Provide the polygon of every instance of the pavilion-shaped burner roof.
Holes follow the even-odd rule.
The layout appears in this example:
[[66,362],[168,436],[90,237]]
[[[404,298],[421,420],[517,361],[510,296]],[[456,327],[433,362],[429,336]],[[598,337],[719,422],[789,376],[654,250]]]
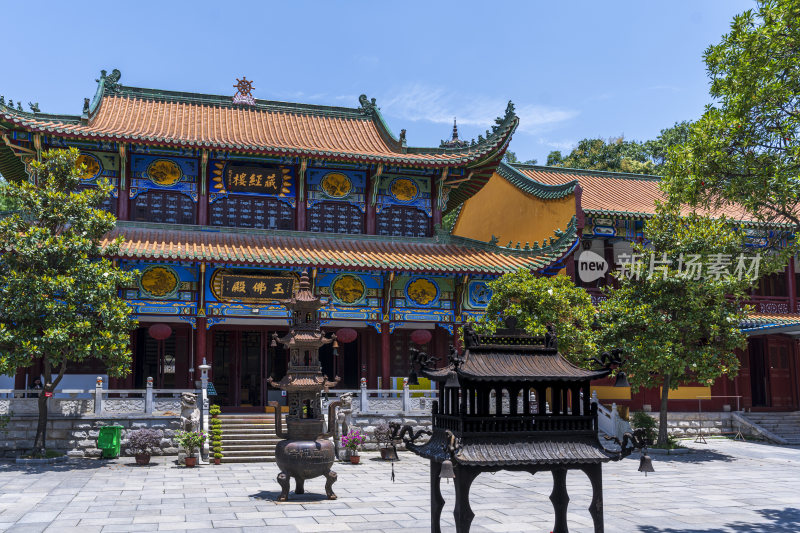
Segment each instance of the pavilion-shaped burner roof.
[[[465,352],[463,361],[456,370],[460,378],[479,381],[521,381],[525,382],[548,381],[578,381],[598,379],[607,376],[607,371],[593,371],[580,368],[569,362],[554,349],[541,346],[513,346],[492,344],[472,347]],[[426,377],[438,381],[447,380],[448,373],[456,368],[452,364],[444,368],[425,372]]]
[[451,362],[447,367],[433,370],[424,370],[424,375],[435,381],[444,381],[454,369],[460,378],[477,381],[529,382],[554,381],[584,381],[598,379],[609,375],[607,370],[588,370],[575,366],[564,358],[555,347],[547,346],[548,342],[545,337],[531,337],[518,330],[512,329],[498,330],[499,335],[487,336],[476,336],[468,340],[468,346],[458,364]]

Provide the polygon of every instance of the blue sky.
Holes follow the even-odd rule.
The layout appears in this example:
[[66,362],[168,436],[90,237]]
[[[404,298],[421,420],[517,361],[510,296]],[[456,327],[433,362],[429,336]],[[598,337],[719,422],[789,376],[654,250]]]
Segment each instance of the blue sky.
[[3,24],[4,60],[0,72],[0,93],[17,101],[38,101],[43,112],[80,114],[84,97],[92,97],[100,69],[120,68],[124,85],[232,95],[236,77],[254,79],[256,98],[357,107],[359,93],[375,98],[394,133],[405,127],[411,146],[435,146],[450,133],[454,115],[458,118],[462,138],[478,137],[502,113],[509,98],[515,103],[522,122],[510,146],[520,159],[537,158],[541,164],[552,149],[567,151],[581,138],[624,135],[629,139],[649,139],[676,121],[698,117],[708,100],[708,82],[702,60],[703,50],[727,31],[733,15],[755,6],[752,1],[731,0],[611,1],[440,1],[366,2],[300,1],[264,2],[231,1],[145,2],[52,2],[35,11],[20,1],[2,5],[2,17],[14,24]]

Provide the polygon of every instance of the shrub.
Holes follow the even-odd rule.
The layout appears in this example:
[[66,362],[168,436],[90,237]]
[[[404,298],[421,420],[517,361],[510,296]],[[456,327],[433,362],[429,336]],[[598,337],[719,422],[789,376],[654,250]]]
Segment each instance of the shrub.
[[358,447],[364,442],[366,437],[362,434],[358,428],[352,428],[348,433],[348,434],[341,437],[341,445],[352,452],[357,451]]
[[213,417],[215,417],[221,414],[221,409],[219,405],[214,404],[209,407],[209,414]]
[[180,431],[176,433],[175,439],[181,447],[183,447],[189,455],[196,453],[198,449],[202,446],[206,439],[206,434],[202,431],[187,432],[183,431]]
[[654,418],[647,413],[642,411],[633,412],[631,419],[631,426],[635,429],[643,429],[648,443],[651,444],[655,442],[657,437],[657,427],[658,423],[655,418]]
[[392,444],[392,431],[388,423],[384,422],[380,422],[375,428],[373,432],[373,436],[379,447],[382,448],[390,447]]
[[132,453],[137,454],[145,454],[150,455],[154,450],[159,448],[163,432],[148,428],[142,428],[130,432],[128,436],[128,444]]

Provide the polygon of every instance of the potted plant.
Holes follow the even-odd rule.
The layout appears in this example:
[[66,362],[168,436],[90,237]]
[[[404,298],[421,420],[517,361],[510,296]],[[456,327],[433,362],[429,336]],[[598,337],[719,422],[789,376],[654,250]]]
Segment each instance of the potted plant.
[[365,436],[361,434],[360,430],[358,428],[354,428],[349,431],[347,435],[342,436],[341,441],[341,445],[350,453],[350,460],[352,464],[358,464],[360,460],[360,456],[358,454],[358,448],[365,440]]
[[131,431],[128,435],[128,443],[130,450],[135,456],[137,465],[145,465],[149,464],[153,451],[160,448],[160,444],[162,433],[156,430],[148,428],[144,428]]
[[376,426],[373,432],[373,437],[379,448],[382,459],[386,460],[391,454],[393,441],[392,436],[392,431],[388,423],[382,422]]
[[197,459],[195,455],[206,439],[206,434],[202,431],[197,430],[192,432],[180,431],[175,434],[175,439],[182,448],[186,451],[185,464],[188,467],[195,467]]
[[211,405],[209,411],[209,413],[212,417],[210,421],[211,425],[211,446],[215,465],[219,465],[223,456],[222,452],[223,450],[222,445],[222,422],[218,417],[221,412],[220,406],[216,405]]

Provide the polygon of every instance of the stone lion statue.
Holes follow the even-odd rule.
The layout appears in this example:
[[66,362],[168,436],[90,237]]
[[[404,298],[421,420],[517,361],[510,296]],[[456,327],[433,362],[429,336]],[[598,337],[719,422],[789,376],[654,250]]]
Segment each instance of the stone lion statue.
[[199,430],[200,422],[200,413],[197,404],[197,397],[195,393],[185,392],[181,394],[181,429],[184,431],[195,431]]

